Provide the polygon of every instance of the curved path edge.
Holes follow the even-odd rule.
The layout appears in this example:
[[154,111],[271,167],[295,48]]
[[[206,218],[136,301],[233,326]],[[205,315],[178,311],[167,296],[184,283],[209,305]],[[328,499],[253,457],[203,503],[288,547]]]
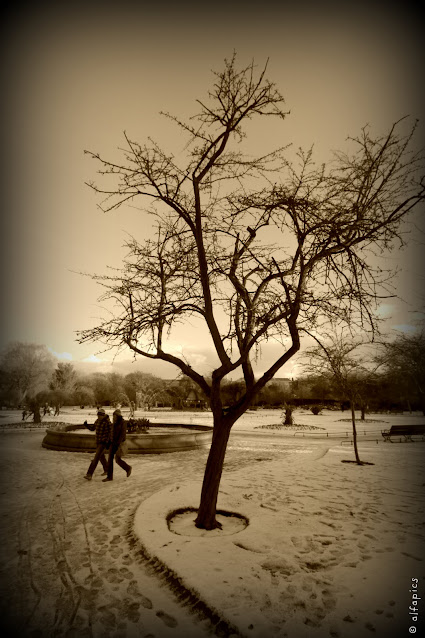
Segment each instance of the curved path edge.
[[[195,589],[186,584],[183,578],[174,570],[156,555],[146,538],[147,529],[158,541],[158,533],[173,535],[167,527],[166,516],[178,507],[161,507],[161,501],[160,496],[165,492],[171,493],[178,490],[180,486],[173,486],[154,495],[143,501],[136,511],[133,522],[128,531],[128,539],[132,549],[138,551],[142,558],[145,565],[155,573],[169,588],[176,597],[180,604],[188,608],[190,612],[202,620],[207,619],[211,624],[214,635],[229,638],[245,638],[238,628],[221,614],[217,609],[207,603]],[[154,510],[156,515],[152,516]]]

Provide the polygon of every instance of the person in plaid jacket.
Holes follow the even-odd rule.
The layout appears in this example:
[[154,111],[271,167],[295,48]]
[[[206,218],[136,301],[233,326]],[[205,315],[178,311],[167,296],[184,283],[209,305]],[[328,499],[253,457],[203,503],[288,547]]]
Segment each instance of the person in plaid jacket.
[[105,473],[107,473],[108,465],[105,455],[105,450],[109,448],[112,440],[112,425],[109,417],[103,408],[100,408],[97,413],[98,418],[93,425],[87,424],[88,429],[95,431],[96,439],[96,450],[95,455],[84,478],[88,480],[91,480],[98,463],[100,461],[103,467]]

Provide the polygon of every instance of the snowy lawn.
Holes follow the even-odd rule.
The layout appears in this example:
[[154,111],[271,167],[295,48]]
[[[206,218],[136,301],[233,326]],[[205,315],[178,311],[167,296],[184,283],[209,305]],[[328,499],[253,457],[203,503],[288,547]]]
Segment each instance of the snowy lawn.
[[[130,479],[116,466],[112,483],[102,483],[100,466],[90,484],[83,479],[92,455],[46,450],[40,446],[45,431],[0,428],[1,524],[0,617],[6,634],[42,638],[50,635],[83,638],[146,638],[198,638],[212,634],[211,622],[192,613],[196,610],[176,599],[145,561],[146,555],[158,558],[159,570],[173,572],[181,589],[185,589],[241,635],[262,638],[400,636],[423,631],[425,590],[424,547],[424,443],[385,443],[379,432],[393,424],[425,422],[422,415],[369,415],[360,445],[360,458],[375,464],[361,467],[340,462],[354,457],[351,444],[340,435],[351,428],[348,413],[330,412],[315,416],[309,412],[295,411],[296,424],[325,428],[320,433],[310,429],[264,429],[259,426],[280,423],[280,411],[249,412],[235,427],[229,441],[218,505],[221,510],[238,513],[250,522],[243,530],[238,519],[225,516],[223,532],[200,532],[193,527],[193,513],[167,525],[166,516],[179,508],[198,507],[202,478],[208,450],[128,457],[133,469]],[[210,423],[210,413],[149,413],[152,422]],[[94,411],[65,410],[59,417],[49,417],[43,425],[59,420],[71,423],[94,422]],[[20,413],[2,414],[1,423],[20,423]],[[414,594],[420,598],[418,620],[410,609]]]
[[421,629],[408,613],[416,578],[425,595],[424,545],[424,443],[361,445],[360,456],[375,465],[362,467],[341,463],[341,459],[352,458],[351,449],[315,444],[314,449],[298,448],[275,459],[255,464],[250,468],[224,474],[218,504],[220,509],[238,513],[249,519],[249,525],[243,530],[236,519],[221,517],[223,531],[196,530],[193,525],[194,513],[176,518],[171,531],[165,518],[176,509],[197,506],[201,487],[195,482],[179,482],[144,501],[135,515],[135,530],[148,554],[156,557],[181,578],[183,584],[246,636],[258,638],[279,637],[318,637],[401,636],[408,633],[411,626]]

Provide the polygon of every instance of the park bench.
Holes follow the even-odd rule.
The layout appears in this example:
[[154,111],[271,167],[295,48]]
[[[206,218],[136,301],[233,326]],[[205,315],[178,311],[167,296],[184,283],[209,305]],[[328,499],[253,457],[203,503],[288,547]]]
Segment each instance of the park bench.
[[422,440],[425,440],[425,424],[417,424],[413,425],[399,425],[391,426],[390,430],[381,431],[382,437],[383,435],[385,441],[393,442],[391,437],[399,437],[403,436],[406,441],[413,441],[412,436],[418,436],[422,437]]

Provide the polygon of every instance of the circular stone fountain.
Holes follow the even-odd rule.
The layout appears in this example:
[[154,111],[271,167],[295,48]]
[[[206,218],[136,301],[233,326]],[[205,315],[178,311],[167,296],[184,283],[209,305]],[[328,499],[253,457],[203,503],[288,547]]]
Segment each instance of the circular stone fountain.
[[[177,424],[151,423],[148,433],[127,434],[128,454],[155,454],[190,450],[209,447],[212,439],[213,426],[185,424]],[[69,425],[64,424],[47,429],[41,446],[52,450],[76,452],[94,452],[96,448],[95,439],[95,434],[88,431],[85,425]]]

